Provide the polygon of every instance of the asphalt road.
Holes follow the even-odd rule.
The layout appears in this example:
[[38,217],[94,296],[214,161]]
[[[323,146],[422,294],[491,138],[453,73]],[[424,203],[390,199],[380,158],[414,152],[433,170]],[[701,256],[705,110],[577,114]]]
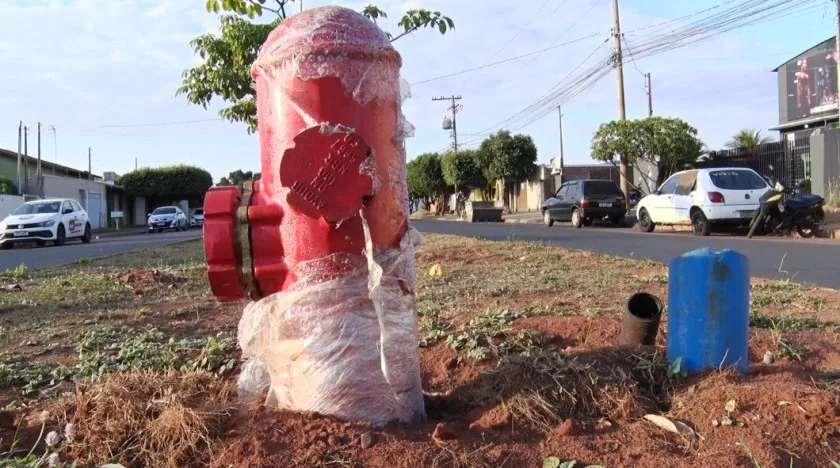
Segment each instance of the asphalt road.
[[809,240],[735,237],[731,236],[714,236],[702,238],[685,233],[642,233],[634,229],[605,227],[574,229],[562,226],[549,228],[540,225],[524,224],[452,222],[429,220],[413,220],[412,225],[422,232],[459,235],[498,241],[505,240],[532,241],[638,259],[646,259],[666,263],[672,258],[702,247],[717,249],[734,249],[749,258],[751,275],[758,277],[793,280],[832,288],[840,290],[840,242],[825,240]]
[[185,232],[170,232],[150,234],[145,233],[125,236],[105,237],[98,239],[94,238],[90,244],[83,244],[77,240],[70,240],[63,246],[59,247],[49,246],[41,248],[23,246],[19,246],[11,250],[0,250],[0,271],[16,267],[22,263],[29,268],[36,268],[68,264],[80,258],[93,258],[113,255],[134,250],[169,244],[186,240],[200,238],[202,233],[201,229],[196,229]]
[[[806,240],[761,238],[749,240],[743,237],[719,236],[700,238],[684,233],[657,233],[647,234],[628,228],[585,228],[577,230],[562,226],[549,228],[531,224],[472,223],[426,220],[415,220],[411,223],[422,232],[460,235],[498,241],[515,240],[538,242],[638,259],[649,259],[664,263],[674,257],[698,248],[732,249],[740,252],[748,257],[752,275],[766,278],[787,279],[840,289],[840,242],[821,240]],[[191,230],[187,232],[170,232],[159,234],[142,234],[96,239],[90,244],[84,245],[77,241],[71,241],[63,247],[17,248],[8,251],[0,250],[0,271],[13,268],[23,263],[32,268],[69,264],[78,259],[108,256],[134,250],[201,238],[201,230]]]

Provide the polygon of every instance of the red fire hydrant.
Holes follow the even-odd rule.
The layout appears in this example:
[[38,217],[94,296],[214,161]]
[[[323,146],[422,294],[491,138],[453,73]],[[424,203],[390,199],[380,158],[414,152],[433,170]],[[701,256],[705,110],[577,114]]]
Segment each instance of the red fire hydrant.
[[240,390],[255,393],[269,387],[267,404],[377,423],[392,420],[410,421],[424,418],[417,343],[416,306],[414,300],[414,232],[409,229],[404,146],[406,124],[402,115],[399,77],[400,57],[378,26],[360,14],[340,6],[309,9],[284,21],[270,35],[251,71],[256,82],[262,180],[239,187],[216,187],[206,194],[204,236],[209,282],[218,300],[250,299],[238,329],[244,357],[249,358],[240,379]]

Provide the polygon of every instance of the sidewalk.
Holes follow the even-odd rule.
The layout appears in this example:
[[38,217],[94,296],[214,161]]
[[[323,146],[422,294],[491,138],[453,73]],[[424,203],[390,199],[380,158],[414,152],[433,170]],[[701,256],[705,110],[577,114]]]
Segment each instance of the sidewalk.
[[148,228],[145,226],[129,226],[125,227],[121,227],[119,231],[112,228],[106,229],[94,230],[92,233],[94,237],[102,238],[134,235],[146,233],[148,232]]

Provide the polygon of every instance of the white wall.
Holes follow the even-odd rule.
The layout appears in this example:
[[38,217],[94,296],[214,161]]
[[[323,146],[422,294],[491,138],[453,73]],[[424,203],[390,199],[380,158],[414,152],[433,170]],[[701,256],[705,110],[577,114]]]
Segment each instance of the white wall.
[[16,195],[0,195],[0,221],[7,216],[13,211],[21,204],[23,203],[23,197]]
[[148,219],[146,209],[146,202],[145,197],[137,196],[134,200],[134,216],[133,225],[146,225]]
[[[66,198],[76,200],[84,207],[88,214],[94,227],[103,227],[107,219],[106,210],[106,184],[92,180],[61,177],[48,175],[44,175],[44,196],[47,198]],[[92,213],[91,207],[88,203],[88,193],[100,194],[100,198],[101,202],[98,208],[94,208]]]

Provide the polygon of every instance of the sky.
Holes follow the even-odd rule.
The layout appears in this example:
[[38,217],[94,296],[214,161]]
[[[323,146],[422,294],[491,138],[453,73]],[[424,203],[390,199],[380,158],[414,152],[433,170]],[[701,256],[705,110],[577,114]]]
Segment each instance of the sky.
[[[216,119],[221,100],[207,109],[189,104],[183,96],[176,96],[182,70],[199,64],[188,43],[194,36],[219,30],[217,16],[205,10],[205,0],[0,0],[3,28],[0,39],[0,147],[16,151],[18,121],[30,127],[30,154],[36,154],[35,127],[43,123],[42,158],[86,170],[90,146],[93,172],[113,171],[121,174],[138,167],[189,164],[209,169],[216,180],[236,169],[259,171],[258,136],[247,134],[245,125]],[[402,109],[417,131],[406,143],[408,158],[449,147],[449,132],[441,128],[448,103],[431,100],[435,96],[459,94],[463,108],[458,115],[459,140],[465,147],[477,147],[481,138],[473,135],[498,125],[543,95],[602,43],[592,60],[611,53],[612,4],[609,0],[524,0],[517,2],[494,0],[381,0],[362,2],[305,0],[305,8],[336,4],[358,9],[372,1],[390,16],[379,24],[388,31],[398,32],[397,21],[410,8],[438,9],[455,21],[455,29],[442,36],[437,30],[420,30],[393,43],[403,57],[402,75],[410,84],[525,54],[579,38],[585,39],[525,58],[444,79],[414,85]],[[710,149],[719,148],[741,128],[756,128],[775,138],[779,134],[766,130],[779,122],[777,78],[773,68],[836,33],[834,4],[829,0],[814,0],[803,10],[777,20],[725,33],[716,38],[624,65],[627,118],[644,118],[648,112],[643,73],[652,73],[654,115],[682,118],[698,129],[700,137]],[[616,75],[614,70],[593,88],[562,105],[565,164],[588,164],[591,136],[601,123],[618,118]],[[621,0],[621,26],[632,54],[633,43],[644,39],[645,27],[715,6],[728,0],[665,1],[661,0]],[[540,162],[547,163],[559,153],[558,117],[556,111],[518,130],[534,138]]]

